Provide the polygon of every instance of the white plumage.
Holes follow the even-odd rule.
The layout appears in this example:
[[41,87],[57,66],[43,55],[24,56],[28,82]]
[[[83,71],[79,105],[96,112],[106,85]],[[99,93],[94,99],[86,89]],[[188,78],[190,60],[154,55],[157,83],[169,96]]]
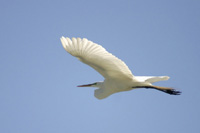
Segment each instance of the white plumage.
[[102,46],[97,44],[90,41],[85,38],[82,39],[78,38],[72,38],[72,40],[68,38],[62,37],[61,40],[63,46],[65,50],[73,56],[77,57],[79,60],[95,69],[97,71],[105,78],[104,82],[97,82],[92,84],[82,85],[78,87],[97,87],[100,89],[95,90],[95,97],[99,99],[101,99],[105,98],[114,93],[122,91],[126,91],[131,90],[135,88],[152,88],[171,94],[176,95],[180,94],[180,92],[168,87],[153,86],[152,83],[159,81],[166,80],[170,79],[169,78],[168,76],[134,76],[128,67],[124,62],[105,50]]

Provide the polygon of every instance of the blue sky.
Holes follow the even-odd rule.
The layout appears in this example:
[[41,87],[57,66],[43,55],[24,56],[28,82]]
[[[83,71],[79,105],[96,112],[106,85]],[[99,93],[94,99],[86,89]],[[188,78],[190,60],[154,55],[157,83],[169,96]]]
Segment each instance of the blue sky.
[[[75,133],[135,133],[145,133],[149,132],[160,133],[178,132],[183,133],[199,133],[200,129],[200,108],[199,104],[200,98],[199,78],[200,56],[200,16],[200,1],[196,0],[105,0],[98,1],[92,0],[54,0],[50,1],[44,0],[36,0],[32,1],[26,0],[1,0],[0,3],[0,43],[0,109],[0,132],[5,133],[64,133],[68,132]],[[103,80],[102,76],[86,65],[80,62],[65,51],[62,46],[60,40],[60,36],[77,37],[84,37],[101,45],[126,63],[135,75],[161,76],[167,75],[171,77],[170,80],[157,83],[154,85],[173,87],[183,92],[181,96],[173,96],[154,90],[139,89],[115,94],[103,100],[99,100],[94,97],[94,88],[76,88],[77,85]]]

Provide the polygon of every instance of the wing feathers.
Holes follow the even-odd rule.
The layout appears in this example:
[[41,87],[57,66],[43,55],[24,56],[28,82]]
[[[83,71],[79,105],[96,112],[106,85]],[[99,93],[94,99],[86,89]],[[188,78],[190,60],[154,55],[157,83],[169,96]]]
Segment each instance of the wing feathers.
[[106,78],[124,78],[131,79],[132,81],[133,76],[131,72],[124,62],[119,59],[110,53],[109,53],[101,46],[88,40],[85,38],[82,39],[78,38],[72,38],[72,41],[71,39],[62,37],[61,40],[63,46],[65,50],[73,56],[77,57],[78,59],[84,63],[89,65],[92,67],[102,75]]

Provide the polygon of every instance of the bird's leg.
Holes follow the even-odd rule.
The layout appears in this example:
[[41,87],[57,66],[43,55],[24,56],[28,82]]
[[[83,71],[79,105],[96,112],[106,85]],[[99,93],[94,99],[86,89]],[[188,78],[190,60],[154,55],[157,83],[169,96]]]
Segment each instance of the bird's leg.
[[149,89],[149,88],[158,90],[166,93],[172,95],[180,95],[181,93],[181,92],[176,90],[172,88],[165,87],[155,86],[138,86],[133,88],[144,88]]
[[172,95],[180,95],[181,93],[181,92],[174,89],[169,90],[165,90],[157,89],[155,87],[155,89],[166,93]]

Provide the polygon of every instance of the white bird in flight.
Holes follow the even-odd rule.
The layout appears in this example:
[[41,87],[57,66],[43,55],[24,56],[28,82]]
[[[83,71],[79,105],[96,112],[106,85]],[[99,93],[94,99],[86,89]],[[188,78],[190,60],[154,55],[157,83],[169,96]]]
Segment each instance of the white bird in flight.
[[81,39],[82,38],[74,38],[70,39],[70,38],[61,37],[61,43],[65,50],[73,56],[77,57],[80,61],[90,66],[100,73],[104,78],[105,78],[103,82],[96,82],[91,84],[81,85],[77,86],[80,87],[95,87],[99,88],[95,90],[94,95],[97,99],[103,99],[111,95],[112,94],[123,91],[127,91],[138,88],[150,88],[154,89],[173,95],[180,95],[181,92],[169,87],[164,87],[152,85],[152,83],[165,80],[167,80],[170,78],[167,76],[134,76],[125,63],[110,53],[105,50],[102,46],[97,44],[90,41],[85,38]]

